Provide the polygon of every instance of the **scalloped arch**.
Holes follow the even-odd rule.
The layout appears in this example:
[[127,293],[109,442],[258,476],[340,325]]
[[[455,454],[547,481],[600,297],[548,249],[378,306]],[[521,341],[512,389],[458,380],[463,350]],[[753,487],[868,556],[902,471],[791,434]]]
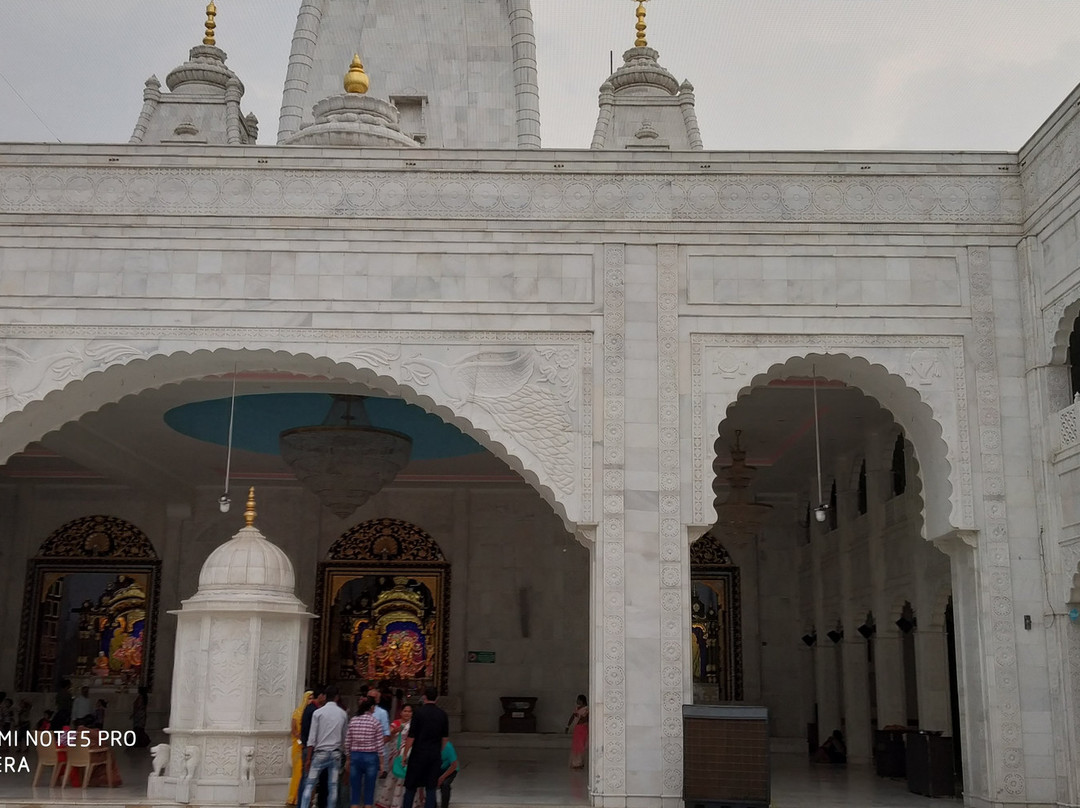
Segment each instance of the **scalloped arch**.
[[1066,306],[1058,320],[1051,347],[1050,363],[1060,365],[1066,363],[1070,338],[1075,323],[1080,314],[1080,287],[1071,293],[1077,295],[1071,304]]
[[960,511],[957,500],[958,485],[954,485],[953,476],[956,472],[948,458],[948,446],[932,409],[904,379],[881,364],[872,363],[865,358],[844,353],[798,355],[773,365],[766,371],[753,377],[749,384],[740,389],[735,399],[727,407],[728,412],[755,389],[776,380],[794,377],[807,377],[812,374],[859,389],[891,414],[904,430],[905,436],[912,444],[922,482],[923,515],[922,538],[934,538],[953,532],[952,513]]
[[513,447],[493,439],[489,433],[445,405],[401,382],[364,366],[336,360],[320,354],[267,349],[221,348],[156,353],[146,358],[138,358],[94,371],[28,403],[20,410],[9,413],[0,423],[0,463],[4,463],[15,453],[63,425],[103,406],[146,391],[207,376],[232,372],[240,360],[244,371],[286,371],[359,382],[418,406],[471,436],[515,471],[548,502],[570,531],[574,532],[576,525],[553,490],[541,482],[539,474],[527,466]]

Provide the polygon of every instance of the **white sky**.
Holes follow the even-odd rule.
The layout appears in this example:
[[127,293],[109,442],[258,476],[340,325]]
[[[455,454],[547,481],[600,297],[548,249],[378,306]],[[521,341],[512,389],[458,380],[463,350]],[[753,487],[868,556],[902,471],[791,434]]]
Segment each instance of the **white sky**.
[[[707,150],[849,149],[1017,150],[1080,80],[1080,3],[1075,0],[655,0],[649,3],[649,44],[660,51],[662,65],[695,85],[699,118]],[[163,79],[201,39],[205,0],[0,0],[0,141],[126,142],[138,117],[144,80],[153,72]],[[597,90],[608,74],[610,50],[619,56],[633,42],[634,0],[532,0],[538,44],[543,144],[550,148],[588,148],[595,123]],[[299,0],[218,0],[217,42],[248,89],[242,106],[260,119],[260,143],[275,142],[281,92]]]

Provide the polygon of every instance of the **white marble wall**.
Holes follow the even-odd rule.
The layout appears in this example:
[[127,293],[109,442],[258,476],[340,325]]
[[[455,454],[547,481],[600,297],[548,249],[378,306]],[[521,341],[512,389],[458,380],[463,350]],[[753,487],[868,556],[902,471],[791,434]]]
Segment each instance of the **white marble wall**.
[[[1028,236],[1020,243],[1021,285],[1017,355],[1012,361],[1025,372],[1024,399],[1031,445],[1035,455],[1033,474],[1035,503],[1039,511],[1039,541],[1031,541],[1025,561],[1037,560],[1045,576],[1045,588],[1034,586],[1033,574],[1016,581],[1017,600],[1024,599],[1026,612],[1032,614],[1033,630],[1022,633],[1021,664],[1045,654],[1049,668],[1049,693],[1034,702],[1034,707],[1052,707],[1031,717],[1031,723],[1050,728],[1055,742],[1052,750],[1024,748],[1024,766],[1034,768],[1047,787],[1052,786],[1062,804],[1080,803],[1080,781],[1075,764],[1080,750],[1080,623],[1069,620],[1074,576],[1080,568],[1080,514],[1074,504],[1080,500],[1080,445],[1063,446],[1054,421],[1071,400],[1067,363],[1068,338],[1080,308],[1080,245],[1077,240],[1077,204],[1080,199],[1074,178],[1080,166],[1077,154],[1080,124],[1075,108],[1080,95],[1075,90],[1021,150]],[[1033,761],[1031,751],[1046,752]]]

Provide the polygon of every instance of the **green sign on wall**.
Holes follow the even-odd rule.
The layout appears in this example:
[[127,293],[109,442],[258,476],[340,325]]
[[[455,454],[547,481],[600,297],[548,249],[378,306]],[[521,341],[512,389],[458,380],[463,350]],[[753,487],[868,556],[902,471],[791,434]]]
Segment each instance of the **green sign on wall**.
[[469,651],[467,655],[467,662],[472,663],[495,663],[495,651]]

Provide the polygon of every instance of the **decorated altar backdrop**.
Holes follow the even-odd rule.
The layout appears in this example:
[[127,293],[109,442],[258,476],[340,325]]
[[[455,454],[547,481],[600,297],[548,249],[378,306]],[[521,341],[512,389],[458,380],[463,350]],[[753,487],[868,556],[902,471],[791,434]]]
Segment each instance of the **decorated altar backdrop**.
[[328,682],[384,682],[415,692],[431,684],[446,691],[450,568],[435,540],[417,526],[399,520],[379,519],[358,525],[339,538],[331,548],[329,560],[320,564],[315,608],[321,619],[313,660],[313,680]]

